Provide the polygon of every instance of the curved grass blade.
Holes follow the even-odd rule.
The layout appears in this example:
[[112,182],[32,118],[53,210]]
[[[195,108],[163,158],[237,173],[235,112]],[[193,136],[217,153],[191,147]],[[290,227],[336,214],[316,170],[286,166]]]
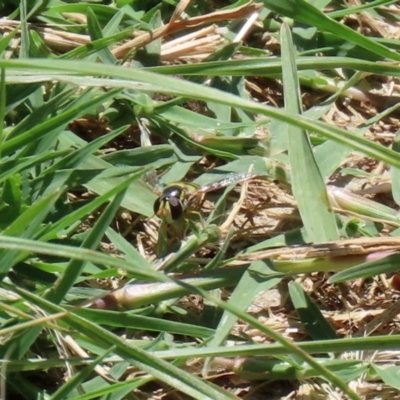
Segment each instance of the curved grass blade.
[[[151,375],[154,379],[158,379],[192,397],[197,398],[213,400],[217,399],[226,400],[235,400],[237,397],[196,377],[190,373],[178,368],[177,367],[138,347],[129,346],[125,340],[104,329],[100,326],[88,320],[71,313],[66,313],[62,320],[72,328],[89,337],[97,341],[100,346],[107,348],[111,346],[115,346],[115,354],[127,361],[141,370]],[[18,288],[15,289],[22,297],[49,313],[59,313],[66,310],[33,294]]]
[[[90,35],[92,42],[98,39],[103,39],[103,33],[101,29],[100,25],[97,19],[96,15],[90,7],[87,10],[88,31]],[[117,60],[111,52],[109,48],[105,46],[104,48],[98,51],[98,55],[104,64],[109,64],[113,65],[116,64]],[[112,34],[110,31],[107,36],[111,36]]]
[[400,55],[385,46],[378,43],[369,38],[358,33],[349,27],[334,20],[304,0],[283,0],[278,2],[274,0],[263,0],[264,6],[273,11],[308,25],[309,26],[313,26],[324,32],[325,31],[331,32],[335,35],[360,46],[382,57],[394,60],[400,61]]
[[337,283],[360,278],[365,278],[374,276],[382,274],[399,272],[400,254],[392,254],[385,257],[365,263],[361,264],[343,271],[341,271],[332,276],[329,280],[330,283]]
[[[216,354],[221,357],[234,357],[257,356],[262,357],[277,356],[279,357],[294,353],[286,348],[285,346],[279,343],[257,344],[252,343],[243,345],[210,347],[202,347],[168,350],[160,350],[154,351],[157,356],[164,359],[173,359],[178,358],[183,359],[187,359],[195,357],[212,357]],[[344,338],[331,340],[308,341],[296,343],[296,346],[309,354],[316,354],[339,353],[349,351],[366,350],[374,352],[378,350],[395,350],[399,348],[400,344],[400,335],[381,335],[370,337]]]
[[[15,236],[22,238],[30,239],[38,236],[42,230],[42,223],[54,206],[54,204],[63,192],[64,190],[60,189],[47,196],[42,197],[40,200],[31,206],[24,212],[3,231],[3,237],[9,236],[11,240]],[[27,256],[28,253],[17,250],[4,248],[0,252],[0,276],[4,276],[17,261]]]
[[[282,58],[272,58],[258,57],[242,60],[212,61],[193,64],[163,66],[147,68],[147,71],[168,75],[172,75],[180,73],[185,75],[214,76],[226,75],[239,76],[267,76],[273,78],[280,78],[282,74]],[[323,57],[309,56],[299,57],[296,61],[298,71],[323,71],[341,68],[371,73],[388,76],[392,75],[398,77],[400,74],[400,67],[395,64],[389,63],[380,63],[348,57],[333,57],[329,56]],[[303,75],[304,79],[307,77]],[[12,74],[9,79],[13,76]]]
[[170,333],[201,338],[209,338],[214,334],[214,330],[206,327],[174,321],[170,321],[153,317],[132,314],[129,312],[122,312],[118,311],[82,309],[77,312],[81,317],[94,321],[99,324],[107,326],[117,327],[121,327],[139,330]]
[[43,254],[52,255],[69,259],[78,259],[98,265],[103,265],[109,267],[121,268],[125,269],[131,273],[133,277],[147,281],[153,281],[170,282],[170,280],[165,274],[152,270],[144,269],[126,260],[116,258],[102,253],[87,249],[70,246],[39,242],[36,240],[31,240],[8,236],[0,235],[0,248],[28,252],[35,254]]
[[[6,88],[5,73],[5,69],[1,68],[0,71],[0,121],[4,121],[5,119],[6,111],[5,113],[6,101]],[[4,135],[4,122],[0,122],[0,158],[1,160],[2,152],[2,144],[4,140],[5,136]]]
[[[258,113],[286,122],[291,125],[320,134],[324,138],[331,139],[351,147],[388,164],[400,167],[400,160],[397,154],[391,150],[370,140],[359,137],[348,131],[317,121],[312,121],[302,116],[291,114],[285,111],[264,105],[207,87],[174,78],[162,76],[139,69],[128,69],[123,67],[103,65],[100,72],[96,64],[83,62],[78,63],[69,61],[39,60],[4,60],[0,59],[0,67],[30,70],[30,71],[38,69],[56,71],[68,71],[84,75],[103,76],[105,75],[118,78],[126,79],[126,81],[115,81],[108,79],[104,79],[104,87],[108,84],[128,88],[133,76],[144,85],[150,83],[157,86],[157,91],[206,101],[213,100],[217,97],[221,103],[228,104],[251,112]],[[383,68],[394,69],[399,73],[400,67],[386,66]],[[314,65],[310,63],[309,68],[314,69]],[[89,77],[86,84],[90,85]],[[376,67],[380,64],[372,63]],[[133,82],[136,88],[138,83]]]
[[85,111],[101,105],[108,100],[114,97],[121,90],[118,89],[93,97],[84,104],[77,105],[61,113],[50,119],[38,124],[15,137],[7,140],[3,144],[2,149],[2,153],[8,155],[32,142],[32,137],[37,140],[50,133],[55,129],[60,129],[64,127],[62,126],[85,112]]
[[399,378],[400,374],[400,367],[396,365],[397,366],[389,366],[385,368],[383,368],[377,365],[373,364],[372,368],[377,375],[388,385],[400,391],[400,382]]
[[[132,181],[138,178],[134,175],[116,187],[118,191],[111,203],[106,208],[102,213],[100,217],[82,243],[82,247],[95,250],[98,246],[106,230],[107,229],[119,208],[122,200],[125,194],[126,189]],[[59,302],[64,298],[68,291],[74,284],[80,275],[85,265],[85,260],[71,260],[58,280],[55,285],[45,297],[55,302]]]
[[350,389],[344,381],[338,376],[320,364],[312,357],[295,344],[289,341],[277,332],[263,324],[256,319],[234,305],[220,300],[201,289],[197,289],[197,292],[202,296],[213,302],[218,306],[231,313],[266,335],[268,337],[278,342],[286,348],[287,352],[293,353],[303,361],[308,364],[313,368],[323,377],[339,388],[352,400],[361,400],[354,391]]
[[101,355],[97,357],[88,365],[83,368],[73,376],[52,394],[49,400],[62,400],[69,397],[68,395],[78,387],[83,382],[88,378],[89,378],[97,366],[110,354],[114,351],[114,347],[112,345],[110,348],[105,350]]

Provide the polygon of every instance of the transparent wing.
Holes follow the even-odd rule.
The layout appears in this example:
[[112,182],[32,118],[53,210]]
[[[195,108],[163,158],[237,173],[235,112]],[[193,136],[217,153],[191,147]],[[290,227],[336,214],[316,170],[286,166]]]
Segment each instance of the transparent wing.
[[155,171],[154,170],[148,172],[143,176],[142,180],[156,192],[161,193],[164,188],[164,186],[161,182],[159,177]]
[[205,193],[220,189],[231,185],[240,183],[256,177],[256,174],[246,173],[231,173],[224,178],[215,182],[210,183],[202,186],[198,189],[198,193]]

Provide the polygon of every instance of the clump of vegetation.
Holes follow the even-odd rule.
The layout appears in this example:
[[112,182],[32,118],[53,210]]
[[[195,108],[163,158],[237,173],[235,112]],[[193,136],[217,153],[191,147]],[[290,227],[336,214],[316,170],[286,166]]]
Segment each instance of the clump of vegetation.
[[304,398],[396,398],[399,389],[398,275],[400,172],[398,135],[399,67],[398,41],[400,8],[395,1],[375,0],[365,4],[302,0],[215,2],[117,0],[113,2],[20,1],[0,4],[0,113],[4,122],[0,127],[0,191],[1,357],[0,398],[103,399],[182,398],[209,399]]

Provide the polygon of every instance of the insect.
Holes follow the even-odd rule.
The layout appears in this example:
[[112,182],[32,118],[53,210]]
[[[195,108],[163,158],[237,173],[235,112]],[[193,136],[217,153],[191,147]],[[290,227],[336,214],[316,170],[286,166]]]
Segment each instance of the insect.
[[185,183],[181,182],[173,183],[164,188],[161,194],[156,200],[153,207],[155,215],[167,223],[171,224],[180,219],[189,212],[199,214],[195,209],[189,210],[191,206],[195,207],[197,199],[197,206],[200,204],[204,194],[213,191],[253,178],[256,175],[248,173],[231,173],[223,179],[206,185],[200,186],[193,183]]

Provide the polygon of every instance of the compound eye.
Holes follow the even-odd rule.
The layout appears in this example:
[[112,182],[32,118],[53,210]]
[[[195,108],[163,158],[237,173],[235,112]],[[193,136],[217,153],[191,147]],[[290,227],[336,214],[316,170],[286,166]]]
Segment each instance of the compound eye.
[[155,201],[153,205],[154,214],[157,215],[158,211],[160,210],[161,204],[161,199],[159,196]]
[[173,220],[177,220],[178,219],[183,215],[184,209],[181,200],[175,197],[170,197],[168,200],[170,207],[171,216]]

